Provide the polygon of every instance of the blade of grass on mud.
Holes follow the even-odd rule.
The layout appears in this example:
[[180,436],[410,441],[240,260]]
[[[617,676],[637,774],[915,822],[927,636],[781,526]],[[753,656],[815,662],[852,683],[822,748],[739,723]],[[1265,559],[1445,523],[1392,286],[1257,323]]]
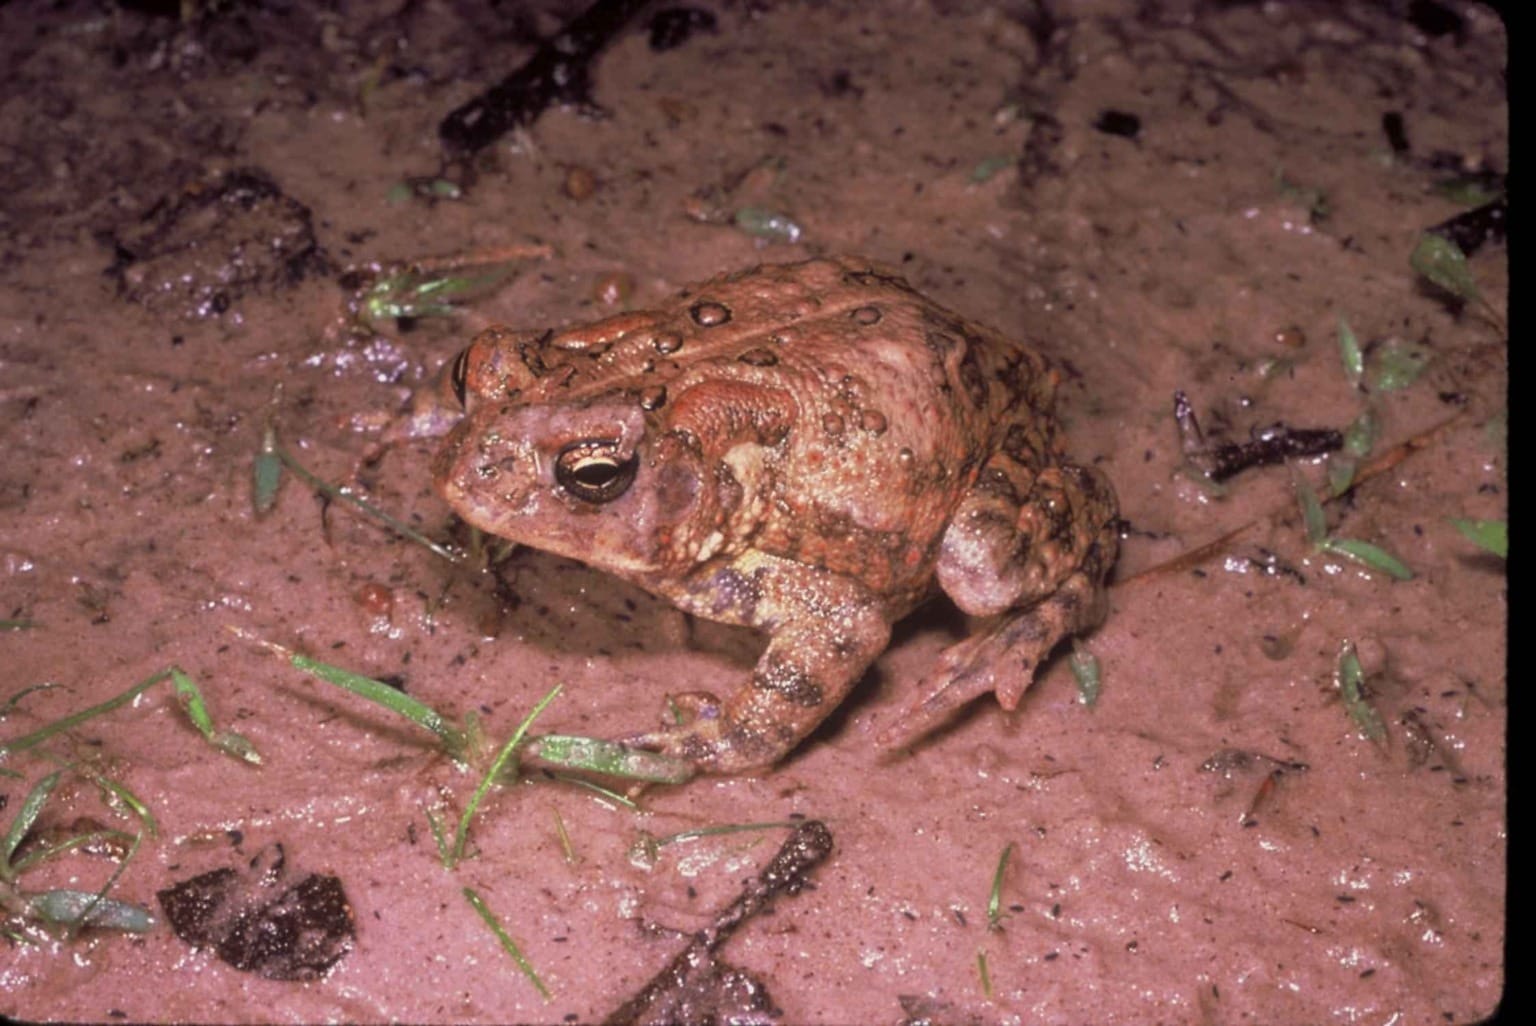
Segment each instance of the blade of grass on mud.
[[534,968],[513,939],[502,926],[498,918],[489,908],[477,892],[467,886],[462,889],[463,895],[475,911],[492,931],[503,948],[514,961],[522,972],[546,1001],[551,1000],[551,994]]
[[26,904],[26,914],[43,922],[69,926],[76,929],[87,927],[133,933],[147,933],[154,927],[154,920],[148,910],[140,906],[102,897],[95,892],[61,889],[42,892],[28,896]]
[[979,161],[973,168],[969,176],[970,183],[981,184],[990,180],[1000,172],[1014,165],[1017,161],[1017,156],[1013,154],[994,154]]
[[[156,820],[145,803],[124,786],[84,766],[76,765],[55,771],[40,779],[27,795],[0,844],[0,879],[13,880],[32,866],[70,850],[98,842],[132,842],[131,855],[144,835],[155,836],[159,830]],[[138,835],[111,828],[94,829],[74,834],[59,841],[39,846],[20,859],[15,859],[15,853],[34,825],[65,771],[72,771],[92,781],[104,792],[109,806],[115,801],[124,807],[141,822],[143,829]]]
[[1465,253],[1456,243],[1433,230],[1422,233],[1409,259],[1410,267],[1439,288],[1471,304],[1478,309],[1501,334],[1508,335],[1508,326],[1503,316],[1483,296],[1474,279]]
[[1298,474],[1294,478],[1295,491],[1302,514],[1307,540],[1314,546],[1322,545],[1327,537],[1327,528],[1326,517],[1320,501],[1315,491],[1307,480]]
[[1380,744],[1386,740],[1386,730],[1381,716],[1368,700],[1364,691],[1364,673],[1353,642],[1347,639],[1341,645],[1335,669],[1335,681],[1347,712],[1361,735],[1372,742]]
[[629,747],[617,742],[585,737],[553,734],[537,737],[529,752],[542,761],[566,768],[655,783],[674,784],[684,783],[693,777],[695,769],[691,763],[658,753]]
[[1450,521],[1463,536],[1485,550],[1503,559],[1508,559],[1508,533],[1507,522],[1502,520],[1483,520],[1456,518]]
[[55,682],[42,682],[40,683],[26,686],[9,696],[0,706],[0,719],[3,719],[16,709],[21,700],[28,694],[39,691],[51,690],[61,686]]
[[1477,302],[1481,297],[1463,251],[1451,241],[1431,232],[1426,232],[1421,235],[1410,257],[1410,266],[1418,273],[1440,288],[1466,301]]
[[446,834],[443,829],[442,818],[430,807],[426,807],[424,811],[429,826],[429,830],[433,837],[440,860],[446,869],[451,867],[451,855],[449,842]]
[[782,820],[774,821],[728,824],[723,824],[686,830],[657,839],[656,843],[658,847],[665,847],[671,844],[708,837],[747,832],[759,832],[780,829],[794,829],[804,825],[802,820]]
[[577,855],[571,838],[558,808],[550,807],[557,838],[561,847],[563,857],[568,865],[576,865],[580,860]]
[[362,321],[370,327],[392,320],[452,316],[459,312],[459,305],[494,291],[507,281],[515,271],[512,264],[488,267],[476,274],[446,274],[437,269],[407,267],[381,277],[365,290],[358,305]]
[[91,844],[125,844],[133,842],[137,836],[126,831],[103,829],[72,835],[59,841],[35,847],[24,857],[12,863],[11,869],[14,876],[19,877],[32,867],[56,856]]
[[12,859],[21,842],[31,830],[46,803],[62,777],[63,770],[55,770],[39,780],[28,793],[0,844],[0,879],[13,880],[16,872]]
[[1368,456],[1375,444],[1379,431],[1378,417],[1372,407],[1366,407],[1344,431],[1342,451],[1329,455],[1326,466],[1328,487],[1327,494],[1330,499],[1342,496],[1354,486],[1360,462]]
[[1366,407],[1345,430],[1343,437],[1343,452],[1349,456],[1358,459],[1363,459],[1370,454],[1378,438],[1380,430],[1379,419],[1373,408]]
[[87,777],[102,790],[109,806],[116,802],[129,811],[143,825],[143,833],[150,837],[158,836],[158,824],[147,803],[121,782],[98,773],[86,767],[77,766],[76,771]]
[[1357,337],[1345,318],[1341,316],[1338,323],[1338,337],[1340,352],[1346,375],[1351,385],[1359,385],[1364,372],[1364,356]]
[[513,734],[501,748],[485,773],[460,819],[445,867],[451,869],[463,858],[470,823],[485,797],[500,778],[508,765],[512,762],[514,775],[516,763],[512,760],[532,724],[564,688],[562,684],[557,684],[541,698],[519,724]]
[[1013,842],[1009,842],[1001,852],[993,877],[987,905],[987,917],[988,929],[995,932],[1001,930],[1001,914],[1002,910],[1001,897],[1003,882],[1008,862],[1014,848]]
[[1428,366],[1433,354],[1428,346],[1395,338],[1390,338],[1373,347],[1368,357],[1366,368],[1366,383],[1373,392],[1387,392],[1401,390],[1411,385]]
[[1326,459],[1327,497],[1336,498],[1345,494],[1353,486],[1359,463],[1355,459],[1335,453]]
[[1079,703],[1090,708],[1096,704],[1101,688],[1101,672],[1099,662],[1094,654],[1074,639],[1069,659],[1069,667],[1075,680]]
[[1399,559],[1381,547],[1368,542],[1356,539],[1330,537],[1324,540],[1321,546],[1323,550],[1347,557],[1370,568],[1387,574],[1397,580],[1411,580],[1414,575],[1411,569]]
[[170,670],[164,670],[157,673],[104,702],[56,720],[29,734],[9,742],[0,743],[0,758],[29,749],[92,718],[114,710],[130,702],[151,687],[170,677]]
[[325,663],[259,637],[231,624],[227,629],[236,636],[264,648],[296,669],[325,682],[340,687],[403,717],[435,734],[450,757],[463,760],[470,754],[467,732],[451,725],[450,721],[439,712],[402,691],[383,682],[331,664]]
[[277,451],[275,428],[269,424],[264,429],[260,448],[253,464],[253,479],[252,502],[255,514],[259,517],[267,513],[275,506],[277,494],[282,481],[283,461]]
[[186,673],[179,668],[173,666],[170,671],[177,698],[190,720],[208,742],[217,749],[233,757],[255,765],[260,765],[262,761],[259,753],[251,742],[242,735],[232,731],[219,731],[215,728],[201,691]]
[[646,870],[654,867],[661,849],[674,844],[712,836],[749,832],[759,832],[784,828],[797,829],[805,825],[803,820],[784,820],[778,821],[726,824],[690,829],[659,838],[644,830],[639,831],[636,841],[631,845],[628,854],[630,863]]
[[748,235],[774,242],[793,244],[803,235],[803,227],[787,214],[776,210],[748,206],[736,210],[732,221],[737,229]]
[[80,910],[77,920],[69,924],[67,935],[71,937],[84,927],[98,925],[95,921],[95,913],[98,907],[109,900],[107,896],[116,885],[120,878],[135,858],[142,843],[143,834],[134,837],[133,842],[126,854],[121,858],[109,877],[94,894],[91,901],[85,904]]
[[[403,537],[418,544],[451,563],[463,562],[462,555],[438,543],[369,502],[358,497],[348,487],[333,485],[323,480],[308,470],[282,445],[275,443],[274,452],[283,465],[305,482],[311,489],[332,499],[349,504]],[[259,460],[263,454],[258,454]]]
[[604,800],[628,809],[638,811],[640,807],[639,803],[627,796],[595,782],[578,776],[556,773],[550,773],[551,778],[562,783],[573,785],[595,793]]

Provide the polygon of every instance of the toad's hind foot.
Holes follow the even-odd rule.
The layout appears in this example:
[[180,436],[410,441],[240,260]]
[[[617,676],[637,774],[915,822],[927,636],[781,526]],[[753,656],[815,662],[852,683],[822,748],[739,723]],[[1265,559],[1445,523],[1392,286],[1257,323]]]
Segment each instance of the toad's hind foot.
[[1035,605],[1015,614],[1003,614],[988,628],[944,650],[937,665],[921,685],[919,698],[877,737],[883,747],[894,748],[909,745],[941,726],[971,700],[993,691],[1004,709],[1014,711],[1034,677],[1038,665],[1062,640],[1103,620],[1103,595],[1095,576],[1081,572],[1072,575],[1054,592]]

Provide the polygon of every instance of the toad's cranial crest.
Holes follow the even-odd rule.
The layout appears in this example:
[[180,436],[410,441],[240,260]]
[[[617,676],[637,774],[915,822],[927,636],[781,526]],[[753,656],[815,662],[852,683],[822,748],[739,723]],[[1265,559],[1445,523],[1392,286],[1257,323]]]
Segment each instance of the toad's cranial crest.
[[722,700],[702,691],[673,696],[686,721],[625,739],[690,760],[708,772],[739,772],[769,766],[791,750],[834,709],[888,642],[891,624],[941,589],[966,613],[983,618],[979,632],[946,650],[912,706],[884,731],[882,741],[896,745],[923,735],[972,698],[992,690],[1009,709],[1016,705],[1039,663],[1061,639],[1095,625],[1104,616],[1103,582],[1117,551],[1115,495],[1100,473],[1065,460],[1052,414],[1056,374],[1039,353],[923,298],[893,272],[854,258],[762,267],[692,286],[666,306],[553,333],[489,329],[452,363],[441,393],[465,411],[442,444],[434,465],[435,488],[462,518],[487,532],[581,561],[635,583],[697,616],[765,631],[770,640],[750,678]]

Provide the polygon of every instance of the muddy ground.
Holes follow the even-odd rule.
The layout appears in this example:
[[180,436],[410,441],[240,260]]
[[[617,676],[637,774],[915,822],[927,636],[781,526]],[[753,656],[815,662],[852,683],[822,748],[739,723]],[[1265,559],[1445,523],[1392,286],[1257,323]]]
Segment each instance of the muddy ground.
[[[598,1021],[632,997],[765,868],[789,833],[783,826],[644,844],[710,826],[816,819],[831,831],[832,854],[716,950],[693,1000],[791,1023],[1390,1023],[1471,1022],[1496,1007],[1504,981],[1506,648],[1504,564],[1454,525],[1506,516],[1506,271],[1501,229],[1466,240],[1480,300],[1446,294],[1409,266],[1424,231],[1500,195],[1508,154],[1504,28],[1477,4],[703,3],[715,21],[652,43],[658,5],[643,10],[591,61],[591,106],[558,103],[474,156],[445,166],[440,121],[532,56],[578,6],[413,2],[312,5],[15,3],[0,11],[0,562],[0,821],[10,830],[1,877],[0,1014],[73,1020],[534,1022]],[[909,753],[882,753],[873,740],[963,621],[941,603],[912,617],[839,713],[773,772],[644,790],[633,805],[535,772],[490,793],[468,833],[470,857],[445,870],[428,814],[454,822],[479,779],[420,730],[273,657],[261,640],[388,681],[455,718],[474,711],[495,745],[559,682],[535,730],[611,737],[654,723],[667,691],[744,680],[761,639],[699,621],[579,564],[520,550],[491,572],[449,562],[288,476],[268,513],[253,510],[253,467],[267,431],[313,473],[359,492],[440,543],[466,540],[430,487],[431,444],[379,445],[408,398],[483,325],[558,326],[663,301],[681,286],[730,269],[851,252],[892,264],[939,302],[1033,343],[1065,367],[1060,414],[1072,452],[1113,479],[1125,522],[1107,622],[1084,642],[1102,676],[1090,706],[1064,657],[1048,664],[1015,713],[984,701]],[[1243,441],[1274,424],[1356,431],[1346,452],[1250,468],[1213,487],[1181,445],[1171,397],[1184,390],[1210,441]],[[358,282],[409,262],[503,277],[446,316],[362,316]],[[169,682],[35,745],[16,743],[175,665],[201,688],[217,729],[238,731],[260,751],[259,767],[220,752],[189,723]],[[109,884],[113,912],[146,932],[48,926],[38,894]],[[178,938],[157,894],[208,873],[199,936]],[[549,994],[543,997],[464,899],[471,887],[496,914]],[[1349,484],[1308,536],[1296,482]],[[1337,541],[1369,542],[1402,562],[1406,579],[1338,552]],[[1348,642],[1365,670],[1360,694],[1341,695],[1337,666]],[[58,783],[29,830],[11,827],[51,773]],[[1341,321],[1364,350],[1359,376],[1341,359]],[[35,864],[26,858],[81,835],[88,842]]]

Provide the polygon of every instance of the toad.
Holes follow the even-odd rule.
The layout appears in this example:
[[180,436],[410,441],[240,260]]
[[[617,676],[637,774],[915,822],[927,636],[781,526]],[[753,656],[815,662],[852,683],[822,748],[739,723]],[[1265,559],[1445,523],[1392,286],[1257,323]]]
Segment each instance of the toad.
[[571,558],[637,584],[696,616],[766,632],[768,643],[749,678],[722,699],[704,689],[671,696],[682,720],[635,734],[624,742],[686,759],[705,772],[735,773],[768,767],[792,750],[838,705],[889,641],[892,624],[941,591],[974,620],[975,633],[946,649],[909,708],[882,731],[882,744],[905,745],[932,730],[968,701],[991,690],[1006,709],[1015,709],[1039,662],[1064,638],[1098,624],[1104,614],[1103,581],[1117,551],[1115,497],[1101,474],[1064,458],[1052,410],[1058,374],[1039,353],[926,299],[891,270],[845,257],[761,267],[689,287],[662,307],[554,332],[488,329],[457,357],[444,378],[463,410],[434,459],[434,487],[461,518],[486,532]]

